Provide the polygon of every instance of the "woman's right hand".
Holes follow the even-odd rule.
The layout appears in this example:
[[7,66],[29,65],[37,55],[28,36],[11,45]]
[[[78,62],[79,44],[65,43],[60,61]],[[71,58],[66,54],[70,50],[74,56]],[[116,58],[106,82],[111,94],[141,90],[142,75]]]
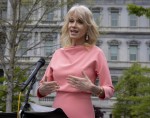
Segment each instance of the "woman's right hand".
[[56,81],[53,81],[47,82],[47,77],[45,77],[45,81],[41,83],[40,84],[39,88],[37,89],[39,89],[39,93],[43,96],[45,96],[53,92],[56,92],[59,88],[59,86]]

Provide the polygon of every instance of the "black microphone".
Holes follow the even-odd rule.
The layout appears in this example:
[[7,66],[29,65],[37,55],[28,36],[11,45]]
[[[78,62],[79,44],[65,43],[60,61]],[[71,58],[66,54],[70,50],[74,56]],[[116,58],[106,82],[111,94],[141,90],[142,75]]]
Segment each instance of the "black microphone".
[[27,80],[22,84],[22,88],[21,91],[25,91],[24,90],[28,85],[35,77],[37,73],[42,66],[44,66],[45,62],[46,61],[42,58],[40,58],[37,63],[35,68],[32,72]]

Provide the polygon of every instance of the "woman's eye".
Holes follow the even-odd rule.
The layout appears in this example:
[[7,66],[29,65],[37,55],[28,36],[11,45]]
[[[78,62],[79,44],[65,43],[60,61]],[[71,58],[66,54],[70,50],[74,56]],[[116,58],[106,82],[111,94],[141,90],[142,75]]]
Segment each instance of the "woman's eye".
[[79,18],[77,22],[81,24],[83,24],[83,21],[80,19]]
[[71,19],[68,21],[71,22],[71,23],[75,21]]

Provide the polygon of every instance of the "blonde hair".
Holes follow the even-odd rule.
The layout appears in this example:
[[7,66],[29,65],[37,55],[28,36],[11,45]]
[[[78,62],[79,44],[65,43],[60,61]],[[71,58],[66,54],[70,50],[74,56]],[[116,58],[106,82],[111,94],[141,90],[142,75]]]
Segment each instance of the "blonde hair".
[[86,6],[80,5],[76,5],[74,6],[70,9],[65,17],[64,25],[63,26],[61,30],[61,44],[64,48],[65,47],[71,46],[71,40],[69,36],[68,26],[69,22],[69,18],[70,18],[72,14],[76,14],[83,22],[84,23],[87,25],[88,29],[87,33],[88,37],[88,40],[85,40],[85,44],[91,46],[89,45],[94,45],[96,42],[99,34],[98,27],[95,22],[91,11]]

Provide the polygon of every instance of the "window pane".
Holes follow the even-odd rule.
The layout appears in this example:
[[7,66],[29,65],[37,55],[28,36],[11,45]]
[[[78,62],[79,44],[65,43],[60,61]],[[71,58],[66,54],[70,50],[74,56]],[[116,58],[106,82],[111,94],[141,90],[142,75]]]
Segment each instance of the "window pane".
[[97,7],[98,8],[92,8],[93,16],[95,20],[95,22],[99,25],[100,25],[101,15],[101,8]]
[[[118,77],[116,76],[111,76],[112,80],[112,83],[114,87],[117,85],[118,81]],[[116,92],[115,94],[112,96],[116,96]]]
[[6,19],[7,17],[7,1],[5,0],[1,0],[0,3],[0,19]]
[[45,8],[46,12],[45,10],[46,14],[45,15],[45,20],[48,21],[53,21],[54,19],[54,12],[56,12],[54,9],[54,7],[58,4],[58,0],[49,0],[51,1],[47,1]]
[[111,26],[118,26],[119,14],[117,13],[111,13]]
[[[34,0],[21,0],[21,9],[20,13],[21,11],[20,16],[21,14],[21,20],[26,20],[24,19],[28,20],[32,20],[32,17],[34,13],[30,14],[29,13],[33,4],[34,4]],[[29,19],[26,19],[27,18]]]
[[95,21],[97,25],[100,25],[100,13],[93,13],[93,16]]
[[47,15],[47,19],[45,20],[49,21],[52,21],[54,16],[54,13],[53,12],[49,12]]
[[137,16],[133,15],[130,15],[130,26],[133,27],[137,26]]
[[119,25],[119,10],[111,10],[111,26],[115,27]]
[[110,49],[110,60],[117,60],[118,58],[118,46],[111,46]]
[[48,40],[46,41],[45,42],[45,55],[51,55],[53,52],[53,47],[54,43],[53,45],[53,40]]
[[49,56],[53,54],[57,47],[57,43],[56,45],[57,42],[56,38],[57,40],[57,34],[54,34],[42,33],[42,36],[45,40],[44,49],[46,57],[47,56]]
[[130,61],[136,61],[137,59],[137,46],[130,46],[129,51]]
[[28,44],[26,40],[25,40],[21,42],[20,49],[20,54],[23,55],[27,55],[27,44]]

